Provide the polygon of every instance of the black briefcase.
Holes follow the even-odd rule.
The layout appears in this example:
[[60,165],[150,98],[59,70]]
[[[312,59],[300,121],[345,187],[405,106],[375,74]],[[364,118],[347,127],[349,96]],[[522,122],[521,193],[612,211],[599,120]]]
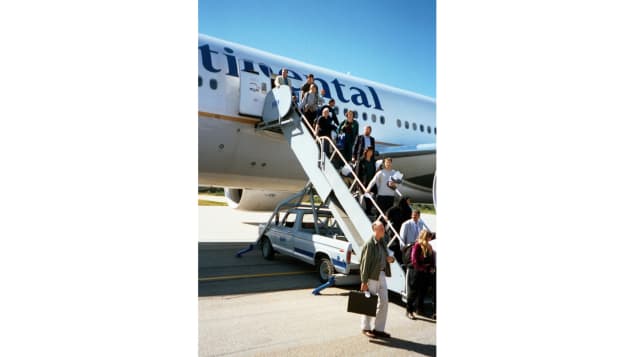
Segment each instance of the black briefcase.
[[378,295],[370,294],[370,297],[366,297],[365,292],[355,291],[350,291],[348,300],[347,311],[349,312],[372,316],[376,316],[376,312],[378,299]]

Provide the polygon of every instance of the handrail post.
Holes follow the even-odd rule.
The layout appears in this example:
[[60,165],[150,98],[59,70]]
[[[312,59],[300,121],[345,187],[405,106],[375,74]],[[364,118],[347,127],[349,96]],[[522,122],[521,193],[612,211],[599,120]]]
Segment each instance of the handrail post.
[[325,161],[324,140],[319,140],[320,147],[319,162],[319,166],[323,172],[324,168],[325,170]]

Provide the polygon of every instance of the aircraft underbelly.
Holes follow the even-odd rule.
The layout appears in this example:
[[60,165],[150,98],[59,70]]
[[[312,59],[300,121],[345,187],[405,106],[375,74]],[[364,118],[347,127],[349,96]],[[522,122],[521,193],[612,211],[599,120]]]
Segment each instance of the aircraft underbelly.
[[227,187],[291,190],[300,189],[308,180],[297,160],[282,136],[276,133],[261,131],[256,132],[253,125],[212,118],[199,117],[199,183]]
[[[302,188],[308,180],[294,154],[290,149],[288,144],[280,134],[267,131],[256,131],[254,125],[227,120],[199,116],[199,184],[226,187],[289,191],[296,191]],[[418,178],[433,175],[435,166],[435,155],[420,155],[411,157],[394,157],[392,166],[403,173],[405,181],[400,191],[418,201],[431,201],[430,188],[407,182],[409,178]],[[416,179],[416,184],[421,181]]]

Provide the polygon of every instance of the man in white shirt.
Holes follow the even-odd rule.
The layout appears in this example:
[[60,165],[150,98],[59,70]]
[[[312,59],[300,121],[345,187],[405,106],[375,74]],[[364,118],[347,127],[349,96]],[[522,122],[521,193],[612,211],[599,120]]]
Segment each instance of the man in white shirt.
[[393,182],[389,178],[397,172],[392,167],[392,159],[388,157],[383,160],[384,168],[377,172],[372,180],[368,183],[366,193],[370,192],[371,189],[376,183],[377,187],[377,193],[376,202],[380,209],[384,214],[394,203],[394,198],[397,193],[396,191],[397,185]]
[[402,240],[400,244],[401,249],[410,244],[416,242],[423,226],[418,223],[423,221],[420,220],[420,212],[417,210],[413,210],[412,213],[411,218],[402,224],[399,234]]
[[432,232],[432,230],[427,226],[422,218],[419,218],[417,221],[417,223],[419,227],[419,231],[422,231],[424,229],[428,230],[426,231]]

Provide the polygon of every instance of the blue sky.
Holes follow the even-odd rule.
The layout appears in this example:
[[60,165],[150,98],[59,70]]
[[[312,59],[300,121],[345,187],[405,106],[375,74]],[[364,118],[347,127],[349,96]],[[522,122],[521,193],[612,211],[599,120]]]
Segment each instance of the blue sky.
[[326,68],[397,87],[436,98],[436,0],[421,0],[363,1],[359,0],[335,1],[328,0],[298,1],[215,0],[211,1],[199,0],[198,6],[199,32],[216,37]]

